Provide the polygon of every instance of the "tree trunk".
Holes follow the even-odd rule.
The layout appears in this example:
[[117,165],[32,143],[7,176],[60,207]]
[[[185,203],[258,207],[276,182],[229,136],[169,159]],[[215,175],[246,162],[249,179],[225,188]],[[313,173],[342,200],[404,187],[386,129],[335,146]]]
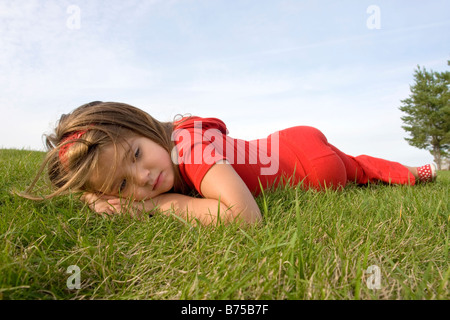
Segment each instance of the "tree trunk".
[[437,170],[441,170],[441,162],[442,162],[440,149],[439,145],[434,145],[433,148],[433,154],[434,160],[437,165]]

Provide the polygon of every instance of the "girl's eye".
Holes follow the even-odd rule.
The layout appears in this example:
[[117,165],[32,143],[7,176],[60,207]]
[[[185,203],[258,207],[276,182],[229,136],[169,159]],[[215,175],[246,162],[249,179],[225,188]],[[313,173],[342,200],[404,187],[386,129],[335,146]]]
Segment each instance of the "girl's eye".
[[138,148],[135,153],[134,158],[137,159],[139,157],[140,153],[140,149]]
[[124,191],[126,187],[127,183],[128,182],[124,179],[121,184],[119,188],[119,193]]

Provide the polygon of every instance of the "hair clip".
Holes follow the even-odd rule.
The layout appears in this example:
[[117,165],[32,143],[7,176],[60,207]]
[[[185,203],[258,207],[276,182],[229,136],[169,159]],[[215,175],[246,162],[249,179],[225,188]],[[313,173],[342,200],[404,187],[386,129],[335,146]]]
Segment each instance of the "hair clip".
[[67,167],[67,152],[70,147],[88,131],[86,130],[81,130],[73,133],[68,136],[64,139],[62,140],[61,145],[59,151],[59,159],[62,164],[66,169]]

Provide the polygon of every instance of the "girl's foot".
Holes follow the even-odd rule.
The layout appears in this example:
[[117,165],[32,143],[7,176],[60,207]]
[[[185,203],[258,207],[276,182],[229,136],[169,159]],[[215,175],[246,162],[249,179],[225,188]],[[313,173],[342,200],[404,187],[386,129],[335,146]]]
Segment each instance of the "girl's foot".
[[422,183],[432,182],[436,180],[436,168],[434,164],[429,164],[419,167],[417,167],[417,173],[419,181],[424,182]]

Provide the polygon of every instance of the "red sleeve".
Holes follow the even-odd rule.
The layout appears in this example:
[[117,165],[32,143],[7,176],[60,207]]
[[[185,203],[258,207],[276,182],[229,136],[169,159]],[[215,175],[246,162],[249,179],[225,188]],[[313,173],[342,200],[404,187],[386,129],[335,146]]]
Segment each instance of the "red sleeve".
[[216,162],[226,159],[224,147],[224,143],[227,132],[226,126],[221,120],[214,118],[206,118],[192,117],[184,121],[182,119],[180,125],[175,124],[173,139],[175,142],[177,151],[176,155],[172,155],[172,160],[177,162],[182,177],[189,185],[197,190],[202,195],[200,188],[201,182],[208,171]]

